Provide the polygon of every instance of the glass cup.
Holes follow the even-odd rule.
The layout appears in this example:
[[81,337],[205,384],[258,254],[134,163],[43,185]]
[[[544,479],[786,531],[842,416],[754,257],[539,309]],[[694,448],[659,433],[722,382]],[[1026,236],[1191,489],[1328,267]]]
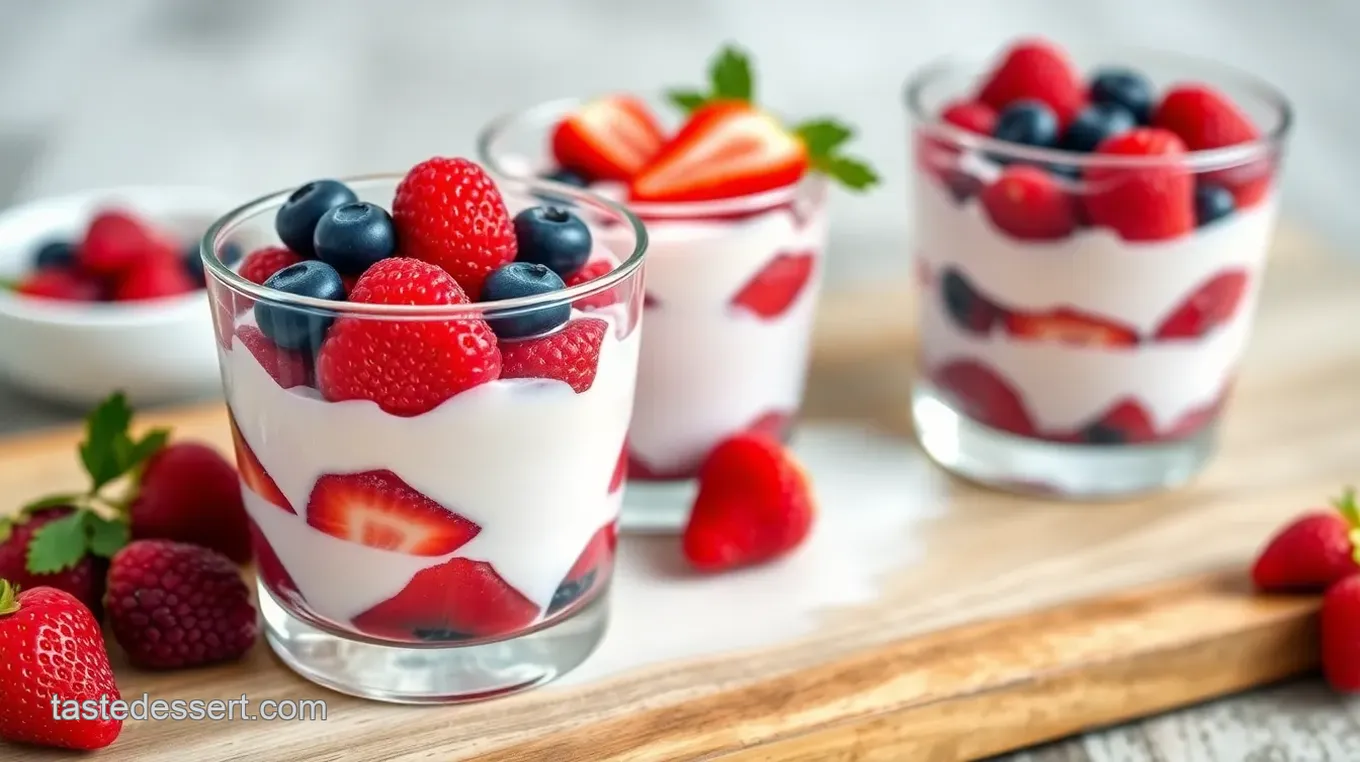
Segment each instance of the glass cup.
[[1076,498],[1120,497],[1180,485],[1201,471],[1215,448],[1216,432],[1253,319],[1279,200],[1278,171],[1291,119],[1290,106],[1277,89],[1226,67],[1173,54],[1102,52],[1080,64],[1122,65],[1142,71],[1160,92],[1174,83],[1203,82],[1232,98],[1260,130],[1260,139],[1230,147],[1158,156],[1079,153],[1017,145],[973,134],[938,119],[946,104],[974,93],[988,65],[987,57],[956,57],[933,64],[909,79],[904,96],[912,127],[917,271],[924,293],[920,309],[920,374],[914,388],[913,417],[922,445],[937,462],[962,477],[1004,489]]
[[[258,561],[260,603],[269,644],[285,663],[310,680],[352,695],[404,703],[456,702],[494,697],[542,684],[576,667],[592,652],[604,635],[621,493],[623,450],[635,386],[646,235],[639,221],[622,207],[589,193],[553,183],[498,180],[510,212],[545,202],[569,204],[595,235],[593,258],[612,261],[610,274],[563,291],[497,302],[428,306],[325,301],[258,286],[242,278],[218,256],[233,245],[247,251],[279,244],[273,220],[288,191],[252,201],[214,223],[202,246],[217,331],[223,381]],[[599,347],[593,378],[565,382],[535,377],[537,365],[521,360],[558,334],[497,342],[501,376],[466,389],[417,414],[367,399],[328,400],[323,379],[335,364],[315,361],[340,332],[368,350],[355,366],[403,363],[413,388],[449,354],[429,351],[428,337],[463,331],[496,340],[485,323],[553,310],[571,312],[565,331],[577,331]],[[347,180],[360,198],[390,208],[400,175]],[[256,326],[270,320],[287,348],[269,342]],[[510,378],[512,352],[520,357]]]
[[[722,440],[745,431],[763,431],[787,440],[802,400],[812,330],[828,233],[827,183],[821,175],[809,174],[796,184],[764,193],[712,201],[676,203],[629,203],[629,209],[646,224],[649,240],[645,312],[647,340],[642,344],[633,420],[629,432],[628,481],[620,524],[624,530],[671,532],[683,528],[695,492],[694,477],[709,452]],[[479,159],[496,173],[524,177],[544,176],[555,171],[550,142],[554,125],[586,101],[569,99],[541,104],[494,120],[479,136]],[[625,199],[626,187],[601,182],[590,189],[612,198]],[[662,117],[676,112],[658,99],[652,112]]]

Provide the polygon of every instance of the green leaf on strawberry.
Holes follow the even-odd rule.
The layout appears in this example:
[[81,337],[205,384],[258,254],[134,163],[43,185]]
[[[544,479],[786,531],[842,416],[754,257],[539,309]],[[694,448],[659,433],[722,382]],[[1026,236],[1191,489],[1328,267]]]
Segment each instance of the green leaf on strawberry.
[[86,554],[89,548],[88,535],[85,518],[89,513],[82,511],[78,511],[47,523],[34,532],[27,550],[27,569],[34,574],[50,574],[74,567]]
[[734,46],[728,45],[723,48],[711,64],[710,73],[713,99],[739,100],[749,102],[754,102],[753,79],[749,57],[745,52]]
[[16,587],[6,580],[0,578],[0,616],[12,614],[18,611],[18,607],[17,597],[18,591]]
[[126,522],[118,519],[109,519],[91,513],[87,514],[86,527],[88,538],[88,548],[90,552],[99,557],[110,558],[130,540],[129,528]]

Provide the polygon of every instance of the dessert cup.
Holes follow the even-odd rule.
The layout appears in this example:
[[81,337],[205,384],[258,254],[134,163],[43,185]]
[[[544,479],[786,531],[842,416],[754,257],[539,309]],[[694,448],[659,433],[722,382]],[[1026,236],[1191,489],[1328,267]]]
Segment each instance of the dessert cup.
[[[269,644],[286,663],[308,679],[347,694],[405,703],[457,702],[498,696],[545,683],[577,666],[594,650],[605,630],[621,488],[622,453],[635,387],[646,236],[639,222],[621,207],[587,192],[550,183],[497,180],[511,213],[549,199],[572,207],[601,240],[592,257],[613,259],[614,270],[595,281],[548,294],[473,304],[424,305],[336,302],[285,293],[245,280],[217,256],[230,245],[247,251],[278,244],[273,220],[288,191],[251,201],[215,223],[202,241],[223,381],[258,562],[260,603]],[[572,310],[571,326],[597,333],[600,344],[598,365],[590,381],[502,377],[473,386],[416,415],[397,415],[368,400],[327,401],[316,388],[315,347],[301,340],[286,348],[259,341],[258,316],[265,314],[277,336],[286,324],[300,327],[295,335],[328,337],[347,323],[396,337],[411,326],[451,330],[460,321],[511,319],[540,310]],[[401,175],[346,180],[362,200],[389,205]],[[345,503],[380,507],[357,513]],[[500,353],[511,352],[511,341],[502,339]]]

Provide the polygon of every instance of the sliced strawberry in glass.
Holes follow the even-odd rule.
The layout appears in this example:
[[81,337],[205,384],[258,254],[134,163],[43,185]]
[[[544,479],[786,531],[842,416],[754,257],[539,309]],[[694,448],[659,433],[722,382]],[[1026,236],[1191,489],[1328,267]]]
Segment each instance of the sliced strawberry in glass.
[[453,552],[476,536],[481,529],[478,525],[419,492],[388,470],[377,470],[360,473],[324,475],[317,480],[307,506],[307,523],[316,529],[341,539],[379,549],[420,556],[438,556]]
[[553,154],[560,167],[578,172],[593,181],[606,180],[628,180],[637,174],[661,149],[664,139],[659,123],[642,102],[630,96],[617,95],[588,102],[557,125],[551,138]]
[[267,472],[244,438],[233,414],[228,413],[238,471],[246,487],[252,492],[266,501],[290,513],[296,514],[296,510],[283,494],[272,477]]
[[548,610],[549,615],[555,614],[583,598],[587,593],[608,576],[612,567],[617,545],[617,522],[612,522],[598,530],[590,539],[578,558],[556,590]]
[[1234,269],[1217,274],[1197,287],[1157,328],[1155,335],[1158,340],[1195,338],[1202,337],[1215,328],[1229,322],[1236,313],[1244,298],[1250,280],[1246,270]]
[[538,607],[501,578],[488,563],[463,558],[453,558],[446,562],[418,571],[399,593],[354,617],[352,623],[357,630],[372,637],[398,641],[449,641],[509,634],[529,626],[538,615]]
[[970,360],[958,360],[950,363],[932,373],[933,383],[951,397],[961,408],[964,415],[988,426],[1021,436],[1034,437],[1037,431],[1018,392],[994,370],[978,362]]
[[1078,346],[1117,347],[1131,347],[1137,345],[1139,340],[1137,333],[1133,328],[1113,321],[1067,308],[1060,308],[1046,313],[1010,313],[1004,316],[1004,323],[1008,332],[1014,337],[1027,340],[1055,342]]
[[750,279],[732,299],[732,306],[745,309],[764,319],[772,319],[781,315],[791,307],[811,280],[815,270],[816,259],[813,252],[780,253]]

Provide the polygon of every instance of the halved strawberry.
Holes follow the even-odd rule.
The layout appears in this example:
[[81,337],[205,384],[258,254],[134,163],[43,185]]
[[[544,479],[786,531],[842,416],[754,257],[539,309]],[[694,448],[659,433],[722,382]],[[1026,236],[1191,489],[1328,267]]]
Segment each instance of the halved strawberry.
[[296,514],[296,511],[283,494],[273,479],[266,471],[244,438],[234,417],[229,414],[229,419],[237,467],[241,478],[247,488],[266,501],[290,513]]
[[618,95],[590,101],[558,124],[552,135],[552,151],[559,166],[579,173],[593,181],[604,180],[626,181],[635,176],[659,151],[664,141],[664,136],[660,125],[644,103],[631,96]]
[[602,581],[607,578],[612,568],[617,544],[617,522],[612,522],[598,530],[590,539],[578,558],[556,590],[548,610],[548,614],[553,614],[582,599],[584,595]]
[[1017,338],[1040,341],[1050,341],[1081,346],[1124,347],[1135,346],[1138,342],[1138,335],[1134,329],[1121,324],[1064,307],[1045,313],[1009,313],[1005,315],[1004,322],[1007,332]]
[[360,473],[323,475],[317,480],[310,496],[306,514],[309,525],[332,536],[371,547],[419,556],[438,556],[453,552],[479,534],[479,526],[414,489],[389,470],[375,470]]
[[243,325],[237,329],[236,335],[265,371],[284,389],[309,385],[311,377],[310,368],[303,354],[296,351],[286,350],[273,343],[257,326]]
[[488,563],[464,558],[452,558],[446,562],[418,571],[399,593],[354,617],[352,623],[357,630],[373,637],[396,641],[440,642],[508,634],[529,626],[538,615],[538,607],[506,582]]
[[1147,411],[1136,400],[1123,400],[1116,404],[1093,423],[1082,429],[1078,440],[1089,444],[1106,445],[1134,444],[1154,441],[1157,437],[1150,417]]
[[803,141],[782,126],[779,121],[748,103],[737,101],[715,101],[696,110],[685,125],[630,184],[630,198],[634,201],[667,202],[699,201],[738,197],[783,187],[798,181],[809,168],[808,151]]
[[978,362],[970,360],[956,360],[932,373],[932,382],[954,400],[962,409],[963,414],[990,427],[1022,436],[1035,436],[1037,431],[1018,392],[994,370]]
[[1197,338],[1205,335],[1213,329],[1228,322],[1237,311],[1244,297],[1249,281],[1248,273],[1244,270],[1235,269],[1217,274],[1203,283],[1172,312],[1157,328],[1155,335],[1158,340]]
[[764,319],[772,319],[781,315],[792,306],[811,280],[815,270],[816,261],[815,252],[779,253],[750,279],[731,300],[731,306],[745,309]]

